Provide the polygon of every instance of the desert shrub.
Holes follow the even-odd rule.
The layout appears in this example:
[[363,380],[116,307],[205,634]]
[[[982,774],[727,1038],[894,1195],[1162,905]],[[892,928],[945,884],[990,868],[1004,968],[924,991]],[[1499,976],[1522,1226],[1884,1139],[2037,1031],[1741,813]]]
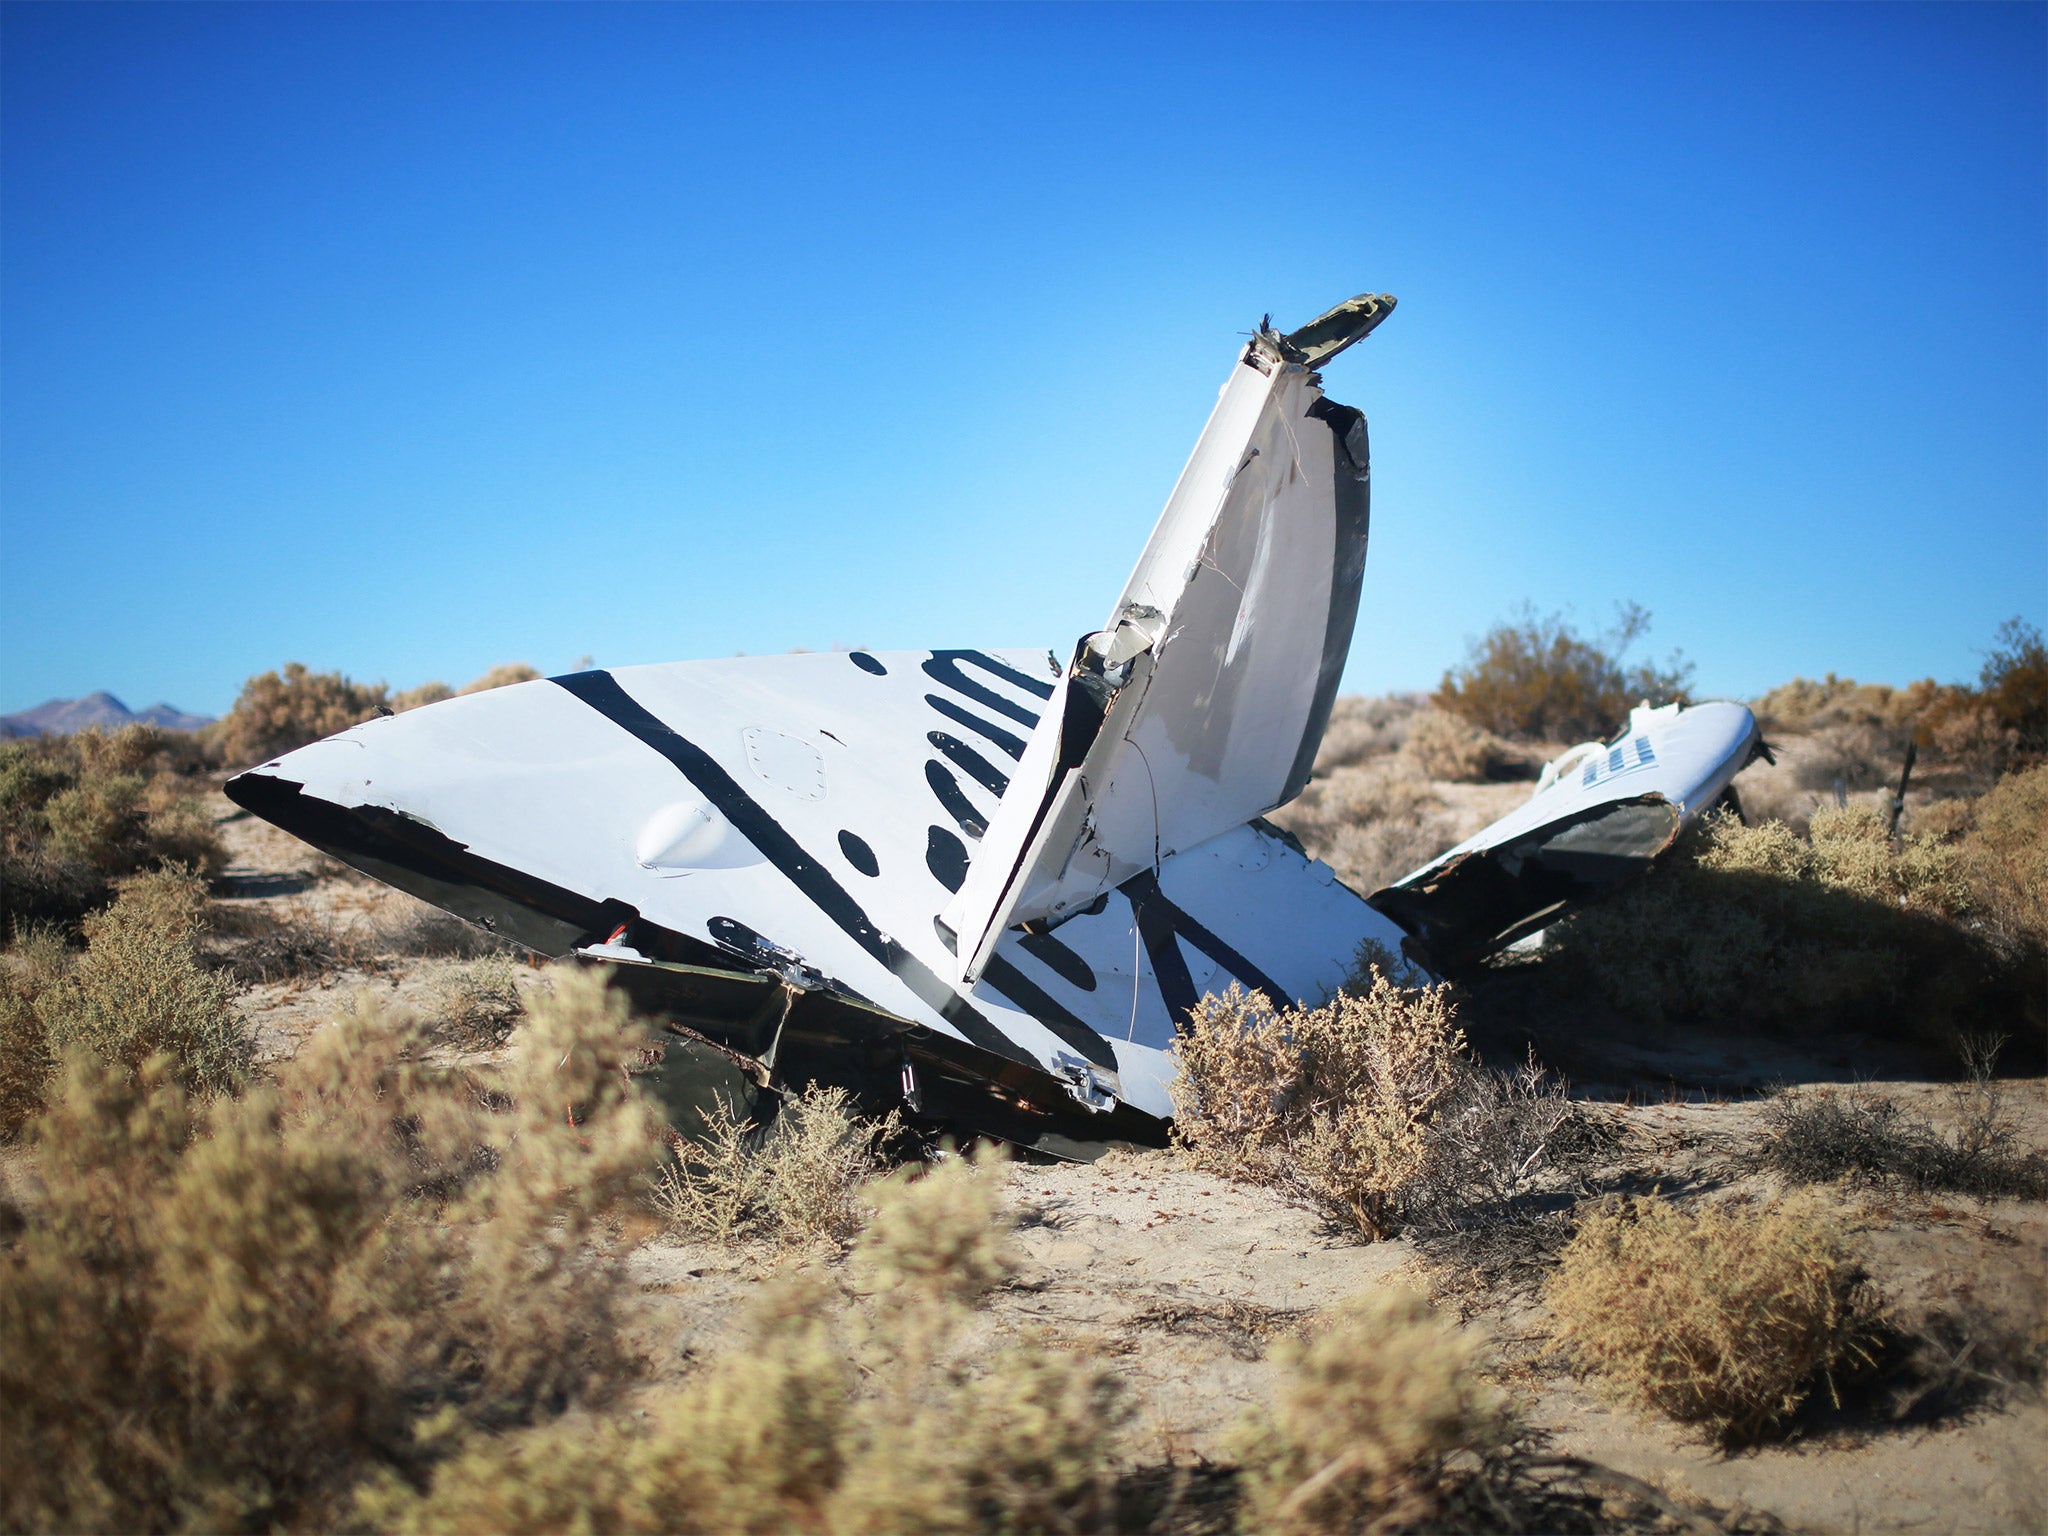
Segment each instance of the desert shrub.
[[266,672],[247,679],[228,714],[202,733],[228,766],[244,767],[260,763],[365,721],[389,706],[385,685],[357,684],[339,672],[313,673],[301,662],[289,662],[282,672]]
[[1971,885],[1976,910],[2009,944],[2048,948],[2048,763],[2002,778],[1989,793],[1969,805],[1968,824],[1958,843],[1962,868]]
[[67,737],[48,737],[0,746],[0,918],[8,927],[43,918],[71,922],[109,898],[111,880],[136,871],[178,861],[212,875],[225,865],[225,852],[189,775],[172,765],[168,733],[132,724],[112,733],[92,729]]
[[1616,1144],[1620,1134],[1611,1118],[1572,1099],[1567,1082],[1544,1069],[1532,1056],[1514,1072],[1475,1068],[1463,1072],[1429,1119],[1424,1160],[1401,1197],[1407,1226],[1420,1237],[1442,1237],[1497,1225],[1504,1219],[1526,1215],[1527,1197],[1556,1175],[1570,1180],[1590,1161]]
[[1276,1008],[1260,993],[1205,997],[1176,1044],[1175,1137],[1197,1164],[1224,1175],[1273,1186],[1326,1219],[1371,1241],[1390,1236],[1401,1226],[1404,1194],[1425,1166],[1431,1120],[1469,1069],[1445,988],[1406,991],[1376,972],[1367,991],[1340,993],[1319,1009]]
[[1299,838],[1309,855],[1324,860],[1354,890],[1370,893],[1424,865],[1460,841],[1441,799],[1416,773],[1411,761],[1401,756],[1362,768],[1341,767],[1312,781],[1297,800],[1273,815],[1272,820]]
[[1323,776],[1343,767],[1355,766],[1398,750],[1422,704],[1418,695],[1397,694],[1378,697],[1340,696],[1335,700],[1316,758],[1315,773]]
[[1959,848],[1916,834],[1894,842],[1875,808],[1853,805],[1815,811],[1808,838],[1777,822],[1748,827],[1727,813],[1703,817],[1665,860],[1645,877],[1551,929],[1549,975],[1568,992],[1584,988],[1639,1017],[1767,1024],[1819,1019],[1931,1042],[2025,1010],[2023,975],[1978,931],[1966,925],[1973,899]]
[[1580,635],[1559,613],[1541,618],[1529,607],[1471,644],[1465,664],[1447,671],[1431,702],[1485,730],[1509,739],[1553,741],[1606,737],[1641,703],[1687,702],[1692,667],[1675,656],[1662,667],[1647,663],[1624,667],[1621,657],[1649,629],[1650,615],[1633,603],[1620,610],[1613,628],[1591,637]]
[[372,959],[354,929],[339,929],[319,918],[258,903],[222,903],[214,908],[208,952],[239,983],[246,985],[323,977],[350,966],[367,966]]
[[1239,1433],[1243,1496],[1240,1520],[1245,1529],[1281,1533],[1445,1528],[1452,1459],[1496,1454],[1509,1444],[1514,1427],[1503,1397],[1484,1377],[1477,1347],[1412,1293],[1391,1290],[1359,1297],[1338,1308],[1325,1329],[1309,1341],[1285,1340],[1273,1347],[1280,1378],[1271,1409],[1253,1417]]
[[647,1395],[634,1422],[562,1421],[514,1434],[473,1435],[422,1491],[388,1476],[366,1494],[360,1512],[370,1525],[407,1532],[604,1530],[627,1532],[1078,1532],[1104,1529],[1111,1511],[1110,1441],[1128,1414],[1113,1378],[1085,1357],[1026,1340],[979,1364],[961,1358],[959,1335],[977,1299],[1008,1269],[996,1176],[985,1166],[953,1159],[917,1178],[906,1174],[875,1191],[876,1216],[854,1251],[854,1272],[882,1298],[870,1316],[852,1315],[825,1280],[807,1272],[783,1277],[755,1308],[747,1341],[678,1387]]
[[1942,1129],[1926,1116],[1910,1112],[1896,1100],[1867,1088],[1777,1094],[1764,1106],[1764,1133],[1749,1157],[1754,1165],[1806,1184],[1845,1179],[1901,1184],[1923,1191],[1950,1191],[1982,1197],[2048,1198],[2048,1154],[2021,1152],[2018,1128],[2005,1103],[2003,1083],[1993,1073],[2000,1041],[1979,1038],[1965,1041],[1967,1076],[1950,1091],[1951,1129]]
[[2048,647],[2037,627],[2016,616],[2001,626],[1980,675],[1979,689],[2001,727],[2014,732],[2019,749],[2031,753],[2048,752]]
[[675,1160],[665,1167],[651,1198],[672,1229],[682,1236],[717,1242],[763,1240],[794,1244],[847,1241],[862,1222],[861,1188],[881,1170],[880,1148],[897,1129],[894,1113],[877,1122],[855,1116],[850,1095],[840,1088],[811,1086],[785,1099],[772,1124],[762,1131],[722,1099],[716,1113],[704,1112],[702,1132],[674,1141]]
[[455,691],[446,682],[430,681],[409,689],[404,690],[390,697],[389,704],[394,713],[401,713],[430,704],[437,703],[455,696]]
[[1901,768],[1903,747],[1894,734],[1878,725],[1857,721],[1840,721],[1820,726],[1806,743],[1785,749],[1795,784],[1808,791],[1831,791],[1838,785],[1846,792],[1858,792],[1896,785]]
[[543,675],[538,670],[523,662],[497,665],[462,689],[461,694],[468,695],[538,679]]
[[45,1197],[0,1263],[0,1434],[10,1446],[35,1446],[0,1485],[0,1523],[9,1529],[245,1530],[336,1525],[356,1481],[382,1466],[416,1477],[466,1429],[523,1423],[603,1391],[622,1371],[613,1307],[618,1265],[593,1239],[596,1219],[645,1171],[656,1145],[653,1114],[619,1069],[639,1039],[599,981],[569,977],[540,1010],[498,1095],[420,1065],[420,1032],[363,1002],[352,1019],[317,1035],[271,1086],[197,1105],[163,1056],[129,1072],[75,1054],[62,1093],[37,1128]]
[[481,927],[415,898],[400,895],[386,905],[370,925],[369,946],[380,954],[411,958],[474,959],[513,952],[510,943]]
[[52,1067],[48,1036],[37,1009],[37,989],[13,969],[0,971],[0,1140],[13,1141],[42,1108]]
[[1599,1373],[1622,1396],[1654,1407],[1681,1421],[1702,1424],[1729,1443],[1756,1440],[1784,1422],[1818,1386],[1832,1392],[1832,1372],[1857,1358],[1869,1311],[1840,1229],[1816,1201],[1793,1195],[1761,1209],[1720,1206],[1686,1210],[1658,1198],[1608,1200],[1586,1215],[1544,1294],[1568,1351],[1581,1368]]
[[518,967],[509,954],[497,953],[467,963],[441,980],[433,1014],[434,1033],[453,1043],[472,1049],[502,1044],[526,1009],[518,987]]
[[1419,713],[1411,723],[1401,751],[1424,778],[1466,783],[1483,782],[1498,752],[1490,737],[1463,717],[1436,708]]
[[66,977],[38,994],[34,1005],[56,1059],[75,1049],[131,1074],[157,1056],[168,1060],[168,1071],[185,1091],[202,1095],[237,1091],[248,1079],[254,1040],[235,1006],[235,985],[229,977],[202,965],[199,944],[208,920],[205,884],[192,872],[173,867],[128,879],[112,906],[85,918],[86,949]]

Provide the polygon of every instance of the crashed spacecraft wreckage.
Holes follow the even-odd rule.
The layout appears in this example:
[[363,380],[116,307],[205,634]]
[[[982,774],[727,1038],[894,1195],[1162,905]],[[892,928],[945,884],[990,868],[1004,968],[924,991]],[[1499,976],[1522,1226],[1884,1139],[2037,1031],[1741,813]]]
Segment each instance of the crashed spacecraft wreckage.
[[1174,1032],[1200,997],[1238,983],[1278,1000],[1319,999],[1342,982],[1368,939],[1436,975],[1469,964],[1644,869],[1751,759],[1759,738],[1750,713],[1734,703],[1638,711],[1620,737],[1562,761],[1526,805],[1421,870],[1368,898],[1261,819],[1307,783],[1350,647],[1367,549],[1369,466],[1365,416],[1324,396],[1317,368],[1370,333],[1395,307],[1391,296],[1360,295],[1289,335],[1264,324],[1243,349],[1107,624],[1067,649],[791,654],[594,670],[467,695],[357,726],[233,778],[230,798],[348,864],[537,951],[605,964],[639,1008],[669,1023],[673,1050],[744,1097],[810,1081],[837,1083],[926,1125],[1083,1157],[1111,1141],[1161,1142],[1169,1125]]

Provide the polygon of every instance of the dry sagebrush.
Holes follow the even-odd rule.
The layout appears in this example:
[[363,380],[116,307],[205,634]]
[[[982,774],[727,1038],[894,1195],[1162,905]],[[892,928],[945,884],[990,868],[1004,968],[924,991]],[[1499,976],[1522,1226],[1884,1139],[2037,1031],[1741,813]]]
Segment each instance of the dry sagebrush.
[[862,1188],[882,1170],[881,1147],[896,1133],[895,1113],[879,1121],[865,1121],[854,1113],[850,1095],[840,1088],[812,1086],[787,1097],[771,1125],[759,1129],[732,1105],[720,1099],[715,1112],[700,1111],[704,1122],[692,1137],[673,1140],[674,1160],[664,1167],[651,1199],[677,1235],[714,1242],[772,1241],[793,1245],[846,1242],[862,1224]]
[[1704,818],[1657,868],[1627,888],[1577,913],[1553,930],[1552,980],[1570,989],[1583,988],[1638,1017],[1755,1025],[1834,1021],[1935,1044],[1961,1030],[2020,1016],[2031,1006],[2022,957],[2000,949],[1972,920],[1976,903],[1965,855],[1954,845],[1916,834],[1894,842],[1875,810],[1854,805],[1815,813],[1809,838],[1777,822],[1749,828],[1725,812]]
[[39,1105],[50,1073],[65,1054],[80,1053],[121,1072],[134,1073],[153,1058],[188,1092],[203,1095],[235,1091],[248,1079],[254,1042],[235,1005],[236,988],[230,977],[202,965],[200,942],[210,916],[204,882],[187,870],[174,867],[129,878],[112,905],[85,918],[86,950],[73,961],[47,929],[0,983],[0,1024],[11,1048],[0,1076],[0,1133],[15,1135]]
[[170,734],[139,724],[108,733],[93,728],[67,737],[50,737],[0,745],[0,927],[10,930],[39,919],[70,923],[110,898],[110,883],[132,872],[179,863],[210,876],[223,868],[226,857],[209,815],[199,801],[188,747]]
[[1411,722],[1401,753],[1424,778],[1461,783],[1483,782],[1499,752],[1493,737],[1461,716],[1436,708],[1419,713]]
[[1239,1432],[1237,1449],[1243,1464],[1243,1527],[1280,1536],[1311,1536],[1315,1533],[1443,1528],[1457,1481],[1449,1472],[1454,1458],[1481,1459],[1506,1449],[1515,1429],[1503,1397],[1484,1377],[1477,1345],[1438,1316],[1415,1294],[1391,1289],[1340,1305],[1324,1329],[1307,1342],[1288,1340],[1274,1346],[1281,1377],[1271,1409],[1252,1416]]
[[874,1217],[855,1249],[852,1273],[877,1302],[869,1312],[851,1310],[834,1285],[813,1271],[783,1276],[757,1305],[745,1342],[682,1385],[643,1398],[645,1413],[632,1421],[562,1422],[519,1433],[472,1436],[422,1492],[388,1477],[364,1498],[363,1513],[374,1525],[405,1531],[779,1533],[1083,1532],[1108,1527],[1112,1493],[1110,1442],[1127,1411],[1111,1377],[1083,1356],[1027,1341],[995,1354],[978,1370],[962,1358],[957,1338],[975,1303],[1009,1268],[995,1170],[954,1158],[929,1171],[907,1171],[874,1190]]
[[1783,1424],[1817,1387],[1832,1391],[1832,1372],[1856,1359],[1869,1316],[1840,1226],[1813,1198],[1792,1196],[1760,1209],[1725,1206],[1686,1210],[1654,1197],[1611,1200],[1588,1214],[1544,1293],[1566,1348],[1581,1368],[1597,1373],[1622,1396],[1654,1407],[1681,1421],[1702,1424],[1727,1442],[1753,1441]]
[[0,1263],[0,1430],[9,1446],[35,1446],[0,1485],[0,1523],[9,1529],[244,1530],[336,1525],[359,1479],[381,1467],[417,1479],[463,1430],[522,1423],[603,1391],[620,1368],[612,1306],[617,1268],[594,1238],[599,1215],[651,1166],[656,1119],[620,1070],[638,1042],[621,1006],[594,980],[571,976],[536,1014],[498,1092],[420,1065],[418,1030],[365,1004],[353,1019],[316,1037],[272,1086],[200,1104],[161,1055],[133,1073],[74,1054],[61,1096],[37,1129],[46,1199]]
[[1675,656],[1661,667],[1648,663],[1624,665],[1621,657],[1648,630],[1650,615],[1637,605],[1621,608],[1613,627],[1597,635],[1582,635],[1560,614],[1541,616],[1528,607],[1471,644],[1465,664],[1447,671],[1432,701],[1440,709],[1463,717],[1481,729],[1515,741],[1568,741],[1607,736],[1639,703],[1687,702],[1692,667]]
[[1340,767],[1311,781],[1298,799],[1272,816],[1274,821],[1299,838],[1310,855],[1329,863],[1343,881],[1354,890],[1370,893],[1417,869],[1460,841],[1443,803],[1407,757],[1398,755],[1359,767]]
[[1402,1196],[1426,1164],[1429,1121],[1467,1071],[1444,989],[1407,992],[1376,971],[1368,991],[1341,993],[1320,1009],[1275,1008],[1262,993],[1230,992],[1202,1000],[1176,1044],[1175,1137],[1198,1164],[1223,1175],[1266,1184],[1370,1241],[1389,1236],[1402,1224]]

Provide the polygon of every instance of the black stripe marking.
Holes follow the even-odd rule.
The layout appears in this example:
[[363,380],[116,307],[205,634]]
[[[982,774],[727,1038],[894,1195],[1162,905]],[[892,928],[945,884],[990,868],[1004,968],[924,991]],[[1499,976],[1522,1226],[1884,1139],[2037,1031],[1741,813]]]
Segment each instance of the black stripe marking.
[[860,669],[877,676],[887,676],[887,668],[882,662],[871,654],[864,651],[855,651],[850,653],[850,660]]
[[1199,1000],[1177,940],[1184,938],[1250,988],[1264,992],[1275,1006],[1286,1005],[1291,996],[1256,965],[1165,896],[1154,872],[1148,869],[1123,883],[1120,889],[1130,900],[1138,921],[1140,935],[1170,1014],[1174,1015],[1177,1030],[1184,1023],[1185,1015]]
[[837,836],[843,854],[851,866],[860,873],[871,878],[879,875],[879,863],[869,843],[850,830],[842,829]]
[[966,662],[1043,698],[1050,698],[1053,688],[1051,683],[1034,680],[994,659],[973,651],[936,651],[921,667],[928,676],[950,689],[1028,727],[1035,726],[1037,717],[1030,709],[1007,698],[965,675],[960,664]]
[[952,816],[967,837],[979,841],[987,830],[987,824],[964,793],[954,775],[937,760],[927,760],[924,771],[928,784],[944,809]]
[[1071,985],[1082,991],[1094,992],[1099,982],[1088,963],[1065,943],[1050,934],[1026,932],[1019,935],[1019,946]]
[[926,694],[925,702],[954,722],[981,735],[1013,759],[1021,759],[1026,745],[1022,739],[983,720],[969,711],[935,694]]
[[964,883],[968,871],[969,859],[965,845],[952,831],[933,824],[929,829],[926,860],[928,868],[936,880],[949,891],[957,893]]
[[1006,959],[991,955],[984,968],[982,981],[1041,1022],[1049,1031],[1095,1065],[1116,1071],[1117,1063],[1113,1050],[1102,1036],[1040,988]]
[[977,752],[948,733],[934,731],[926,733],[928,742],[976,782],[1000,799],[1009,785],[1009,779]]
[[553,681],[664,756],[818,909],[974,1045],[1035,1068],[1039,1064],[971,1004],[896,941],[877,930],[857,901],[708,754],[672,729],[626,693],[609,672],[595,671],[559,677]]

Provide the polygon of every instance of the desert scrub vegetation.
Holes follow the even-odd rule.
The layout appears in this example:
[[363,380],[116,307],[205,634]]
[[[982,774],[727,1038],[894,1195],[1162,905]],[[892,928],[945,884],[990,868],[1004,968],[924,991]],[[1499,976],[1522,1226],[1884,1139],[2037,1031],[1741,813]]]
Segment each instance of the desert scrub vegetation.
[[2005,1084],[1994,1074],[2001,1038],[1966,1037],[1962,1044],[1967,1076],[1949,1089],[1947,1127],[1908,1109],[1896,1099],[1869,1087],[1778,1092],[1763,1108],[1763,1133],[1747,1161],[1799,1184],[1841,1180],[1900,1185],[1923,1192],[1955,1192],[1987,1199],[2006,1197],[2048,1199],[2048,1153],[2023,1151],[2018,1127],[2005,1101]]
[[316,673],[295,660],[279,671],[264,672],[246,680],[228,714],[202,732],[202,738],[227,766],[239,768],[257,764],[370,719],[390,705],[385,684],[358,684],[339,672]]
[[1650,628],[1650,614],[1634,603],[1620,609],[1612,627],[1590,636],[1580,634],[1560,613],[1542,617],[1528,607],[1469,645],[1466,662],[1447,671],[1431,702],[1483,730],[1511,740],[1555,742],[1607,737],[1638,704],[1688,703],[1692,668],[1675,655],[1661,667],[1648,662],[1625,666],[1622,657]]
[[507,953],[494,953],[466,963],[440,979],[436,987],[431,1026],[437,1038],[467,1049],[491,1048],[504,1043],[526,1010],[518,985],[519,964]]
[[1701,819],[1662,862],[1642,879],[1557,925],[1544,970],[1565,996],[1589,993],[1642,1018],[1778,1027],[1794,1023],[1844,1025],[1930,1046],[1947,1046],[1960,1032],[2039,1018],[2042,1001],[2030,981],[2036,963],[1971,921],[1975,906],[1967,856],[1956,845],[1917,834],[1894,840],[1874,807],[1853,805],[1816,811],[1807,837],[1776,821],[1751,827],[1724,811]]
[[855,1114],[851,1097],[844,1089],[812,1085],[787,1097],[765,1128],[721,1098],[713,1111],[699,1110],[703,1125],[672,1139],[673,1160],[665,1165],[651,1198],[673,1232],[687,1238],[716,1242],[768,1241],[791,1245],[845,1243],[865,1218],[861,1191],[885,1167],[882,1150],[898,1131],[896,1115],[869,1121]]
[[1260,992],[1205,997],[1176,1044],[1175,1139],[1196,1164],[1220,1175],[1269,1187],[1365,1241],[1384,1239],[1413,1224],[1444,1233],[1476,1220],[1505,1215],[1546,1175],[1558,1174],[1597,1138],[1586,1135],[1587,1117],[1543,1073],[1500,1074],[1471,1061],[1446,987],[1405,988],[1370,966],[1356,984],[1317,1009],[1277,1008]]
[[1315,772],[1325,775],[1337,769],[1355,766],[1395,752],[1403,745],[1414,718],[1424,708],[1421,695],[1395,694],[1375,697],[1344,695],[1335,699],[1315,764]]
[[1730,1205],[1684,1208],[1655,1197],[1610,1198],[1587,1212],[1544,1292],[1564,1348],[1580,1369],[1596,1373],[1620,1396],[1705,1428],[1728,1444],[1752,1442],[1782,1426],[1816,1389],[1833,1393],[1835,1372],[1862,1364],[1874,1310],[1837,1221],[1811,1196],[1791,1195],[1759,1208]]
[[114,1071],[134,1075],[149,1062],[186,1092],[202,1096],[236,1091],[248,1080],[254,1043],[235,1005],[236,986],[230,977],[204,964],[200,946],[210,908],[204,881],[190,871],[176,866],[127,878],[111,905],[84,918],[86,949],[74,958],[51,928],[37,930],[19,944],[0,980],[0,1030],[5,1032],[8,1060],[0,1069],[0,1136],[16,1136],[40,1106],[53,1070],[69,1054],[87,1057]]
[[567,976],[536,1009],[508,1071],[489,1087],[424,1065],[419,1027],[368,1002],[244,1096],[196,1100],[162,1054],[131,1070],[73,1051],[50,1109],[35,1128],[43,1193],[0,1258],[0,1438],[19,1449],[0,1488],[0,1526],[10,1529],[246,1531],[339,1526],[358,1487],[380,1470],[418,1484],[471,1433],[532,1422],[599,1399],[627,1373],[614,1313],[620,1268],[599,1224],[649,1172],[659,1147],[656,1115],[622,1071],[642,1043],[622,1004],[595,977]]
[[394,712],[402,712],[462,695],[467,695],[537,679],[543,675],[527,663],[510,663],[497,665],[459,691],[436,679],[393,695],[389,702]]
[[1399,754],[1357,767],[1338,767],[1326,775],[1319,771],[1296,800],[1273,815],[1273,821],[1301,840],[1311,855],[1327,862],[1353,890],[1368,894],[1426,864],[1460,841],[1443,801],[1418,774],[1413,760]]
[[1461,783],[1484,782],[1500,753],[1497,741],[1463,717],[1437,708],[1419,712],[1411,721],[1400,752],[1423,777]]
[[1088,1532],[1113,1526],[1113,1440],[1129,1411],[1114,1378],[1087,1356],[1026,1339],[975,1363],[961,1338],[977,1303],[1010,1267],[997,1178],[985,1163],[951,1157],[930,1168],[907,1169],[871,1188],[872,1214],[849,1263],[856,1299],[817,1269],[786,1273],[765,1291],[743,1343],[680,1385],[641,1396],[642,1414],[592,1423],[564,1419],[515,1433],[475,1434],[422,1485],[386,1476],[366,1493],[359,1513],[373,1525],[400,1531],[834,1532]]
[[1451,1469],[1455,1458],[1471,1463],[1499,1457],[1513,1442],[1515,1426],[1504,1397],[1483,1372],[1478,1346],[1411,1292],[1391,1290],[1358,1297],[1338,1307],[1312,1339],[1279,1341],[1272,1352],[1281,1374],[1271,1407],[1249,1417],[1238,1433],[1236,1448],[1242,1467],[1241,1528],[1287,1536],[1332,1532],[1471,1528],[1456,1518],[1461,1479]]
[[0,921],[8,931],[37,920],[74,921],[109,898],[111,881],[139,870],[180,862],[211,876],[223,867],[226,855],[197,793],[196,760],[171,734],[144,725],[129,725],[110,733],[92,729],[69,736],[44,737],[0,745]]

